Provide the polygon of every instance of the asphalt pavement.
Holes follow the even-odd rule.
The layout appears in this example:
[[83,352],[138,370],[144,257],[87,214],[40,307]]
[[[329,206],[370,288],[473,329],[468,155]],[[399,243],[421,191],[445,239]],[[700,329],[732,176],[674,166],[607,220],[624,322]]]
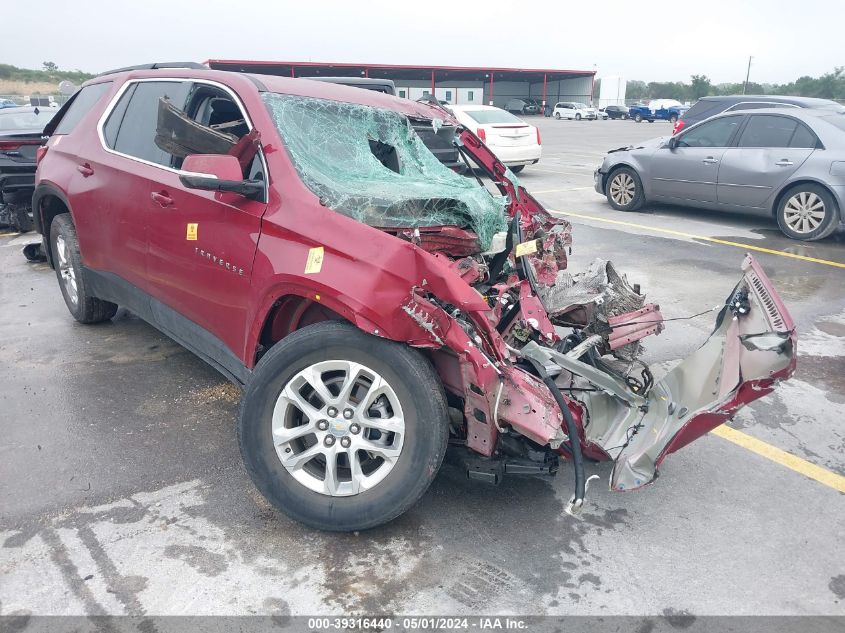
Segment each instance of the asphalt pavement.
[[[241,464],[234,431],[240,392],[209,367],[151,327],[122,310],[111,323],[86,327],[71,320],[52,272],[45,264],[28,264],[19,252],[26,236],[0,236],[0,614],[62,614],[83,615],[395,613],[440,614],[564,614],[668,616],[682,623],[703,615],[845,615],[845,504],[836,483],[845,469],[845,232],[813,244],[790,242],[769,218],[650,205],[637,214],[614,211],[592,188],[592,173],[606,150],[670,132],[670,124],[623,121],[558,121],[533,117],[541,129],[545,153],[540,164],[524,169],[519,180],[545,204],[574,223],[571,269],[585,268],[596,256],[611,260],[673,319],[697,313],[722,302],[740,277],[740,263],[749,247],[765,268],[798,323],[799,355],[797,376],[737,415],[731,426],[757,442],[742,444],[712,433],[667,458],[654,485],[628,494],[608,492],[609,464],[588,465],[588,475],[596,474],[580,519],[563,512],[574,483],[566,463],[555,480],[514,479],[494,488],[470,481],[446,465],[420,504],[389,525],[358,534],[326,534],[298,525],[271,508],[257,495]],[[664,367],[692,352],[708,335],[713,319],[708,316],[671,322],[664,333],[647,341],[646,360]]]

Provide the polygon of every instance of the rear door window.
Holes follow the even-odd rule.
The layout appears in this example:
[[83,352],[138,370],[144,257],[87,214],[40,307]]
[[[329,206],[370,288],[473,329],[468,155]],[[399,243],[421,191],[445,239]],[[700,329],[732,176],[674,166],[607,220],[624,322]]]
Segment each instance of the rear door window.
[[819,142],[816,136],[808,127],[801,123],[799,123],[796,128],[789,145],[790,148],[809,148],[813,149],[819,147]]
[[55,129],[45,129],[45,134],[65,135],[70,133],[80,121],[92,108],[108,90],[112,86],[112,81],[86,86],[77,92],[56,118]]
[[726,116],[699,125],[680,137],[678,141],[678,147],[727,147],[732,137],[742,121],[743,116]]
[[794,119],[786,117],[773,115],[752,115],[740,137],[737,146],[745,148],[784,148],[789,147],[791,139],[796,130],[798,123]]
[[156,138],[160,99],[165,98],[176,108],[183,111],[191,83],[187,81],[153,81],[151,82],[137,82],[126,91],[109,116],[104,127],[104,135],[110,148],[117,152],[152,163],[170,167],[173,155],[156,145]]

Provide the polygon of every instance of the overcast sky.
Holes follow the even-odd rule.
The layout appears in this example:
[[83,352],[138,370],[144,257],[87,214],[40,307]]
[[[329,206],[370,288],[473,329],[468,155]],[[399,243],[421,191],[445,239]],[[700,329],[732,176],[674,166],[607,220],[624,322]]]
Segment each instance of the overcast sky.
[[750,79],[760,82],[786,82],[803,75],[817,76],[845,63],[845,2],[841,0],[686,0],[671,2],[652,0],[538,0],[534,2],[458,0],[450,2],[395,0],[302,1],[242,0],[149,0],[126,2],[119,0],[38,0],[34,2],[3,0],[0,62],[38,69],[46,59],[65,69],[79,69],[91,72],[152,61],[202,61],[211,58],[549,68],[598,70],[598,75],[615,75],[648,81],[689,80],[690,74],[706,74],[714,83],[743,81],[749,54],[754,56]]

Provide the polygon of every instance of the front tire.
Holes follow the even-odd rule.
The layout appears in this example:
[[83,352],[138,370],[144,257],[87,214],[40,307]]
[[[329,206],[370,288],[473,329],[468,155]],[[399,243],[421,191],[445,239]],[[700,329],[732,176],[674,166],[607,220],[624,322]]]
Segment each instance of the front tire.
[[638,175],[632,168],[622,167],[611,172],[608,177],[606,187],[606,197],[611,206],[615,209],[623,211],[633,211],[641,207],[645,201],[642,184]]
[[576,114],[575,116],[575,120],[578,121],[582,120],[581,119],[581,115],[580,114]]
[[56,275],[66,304],[72,316],[81,323],[88,324],[98,323],[111,319],[116,313],[118,305],[100,299],[92,295],[84,278],[78,240],[74,224],[68,213],[55,216],[50,227],[50,243]]
[[242,457],[253,482],[269,502],[295,520],[320,530],[343,531],[363,530],[391,521],[416,503],[434,479],[444,457],[448,436],[448,411],[442,384],[428,360],[408,346],[364,333],[347,322],[327,321],[300,329],[272,347],[258,363],[243,399],[238,430]]
[[813,241],[823,239],[835,231],[839,224],[839,211],[835,199],[826,189],[819,185],[806,183],[794,187],[786,192],[782,197],[776,210],[776,217],[780,229],[786,236],[796,240],[807,241]]
[[634,117],[634,121],[638,123],[640,123],[643,119],[643,118],[640,114],[636,114]]

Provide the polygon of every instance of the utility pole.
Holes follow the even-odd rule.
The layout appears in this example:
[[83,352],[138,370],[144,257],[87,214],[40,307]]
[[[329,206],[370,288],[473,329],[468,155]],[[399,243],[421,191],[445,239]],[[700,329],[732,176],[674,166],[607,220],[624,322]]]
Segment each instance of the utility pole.
[[749,56],[747,69],[747,73],[744,85],[743,86],[743,94],[744,96],[747,92],[750,74],[750,69],[753,56]]

